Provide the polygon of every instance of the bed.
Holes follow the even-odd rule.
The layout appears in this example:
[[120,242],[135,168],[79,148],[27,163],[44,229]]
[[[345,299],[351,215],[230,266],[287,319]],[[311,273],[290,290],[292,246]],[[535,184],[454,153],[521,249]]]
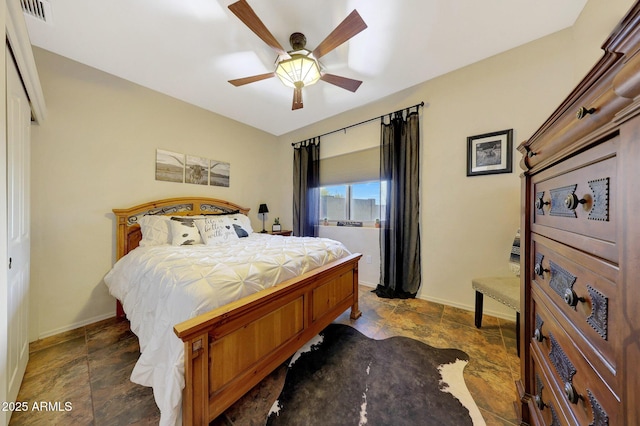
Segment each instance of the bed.
[[[361,314],[358,307],[358,262],[361,256],[344,251],[330,240],[266,235],[249,231],[250,236],[241,239],[244,248],[236,248],[236,240],[220,245],[236,257],[249,246],[265,244],[267,248],[251,248],[260,252],[247,257],[260,257],[279,246],[294,247],[303,243],[304,249],[294,249],[312,254],[301,269],[280,268],[275,285],[258,285],[252,290],[244,290],[245,285],[237,287],[226,278],[225,287],[233,288],[221,306],[202,302],[190,307],[186,297],[173,283],[159,291],[163,296],[143,292],[156,285],[140,285],[126,291],[114,284],[114,270],[122,264],[138,262],[149,270],[127,274],[129,282],[142,283],[147,276],[163,285],[164,275],[154,279],[152,274],[161,267],[147,265],[160,252],[169,266],[166,270],[177,276],[193,276],[193,270],[180,270],[180,258],[190,258],[205,250],[200,244],[182,248],[149,246],[144,244],[140,221],[168,216],[178,221],[196,216],[210,222],[229,223],[230,218],[245,217],[250,209],[223,200],[200,197],[162,199],[125,209],[113,209],[116,220],[116,263],[105,279],[111,293],[118,299],[117,315],[126,315],[141,344],[141,356],[132,375],[132,380],[146,352],[156,357],[154,350],[169,350],[168,360],[179,359],[180,368],[166,371],[140,368],[142,375],[167,377],[181,387],[177,401],[170,391],[162,390],[160,402],[154,385],[154,395],[161,410],[161,424],[173,424],[181,418],[184,425],[208,424],[292,355],[308,341],[350,307],[350,318],[357,319]],[[163,328],[173,329],[158,341],[148,340],[147,335]],[[288,253],[267,261],[281,265],[292,256]],[[313,254],[317,244],[327,247],[327,255]],[[178,412],[166,410],[167,405],[178,405]],[[176,357],[174,345],[178,346],[180,357]],[[218,259],[225,255],[216,253],[214,257]],[[160,297],[169,301],[157,302]],[[162,314],[159,318],[154,308]]]

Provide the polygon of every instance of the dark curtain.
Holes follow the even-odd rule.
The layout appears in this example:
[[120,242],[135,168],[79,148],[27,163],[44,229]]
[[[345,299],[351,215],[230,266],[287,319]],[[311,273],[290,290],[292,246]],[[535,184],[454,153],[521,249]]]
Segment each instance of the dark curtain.
[[381,265],[380,283],[374,291],[379,297],[394,298],[412,298],[416,295],[421,283],[419,216],[419,133],[419,111],[412,112],[405,110],[399,111],[382,118],[381,129],[380,180],[387,184],[386,197],[386,210],[382,216],[380,235]]
[[320,213],[319,157],[320,145],[320,138],[318,137],[297,144],[294,148],[293,181],[293,232],[295,236],[309,236],[316,237],[318,234],[318,224]]

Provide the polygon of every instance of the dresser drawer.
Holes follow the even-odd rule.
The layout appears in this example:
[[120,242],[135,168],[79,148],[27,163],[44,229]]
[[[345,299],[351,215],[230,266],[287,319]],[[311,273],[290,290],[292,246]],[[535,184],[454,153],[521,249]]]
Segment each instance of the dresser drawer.
[[574,424],[584,425],[593,424],[602,425],[606,424],[613,425],[621,424],[622,405],[619,400],[583,356],[582,352],[576,347],[573,341],[565,332],[558,319],[552,315],[548,307],[545,303],[545,295],[536,291],[534,286],[532,302],[532,313],[535,319],[536,327],[532,341],[532,356],[538,359],[539,369],[544,369],[547,374],[550,388],[560,408],[570,414],[575,420]]
[[551,425],[572,425],[576,423],[570,410],[562,403],[558,403],[557,393],[552,390],[553,379],[550,375],[548,371],[540,366],[545,362],[539,356],[536,351],[531,351],[533,376],[535,381],[535,385],[533,397],[534,413],[535,420],[532,424]]
[[547,162],[552,161],[554,157],[567,155],[561,151],[571,144],[579,144],[580,139],[588,135],[613,119],[617,111],[631,103],[630,99],[618,97],[612,88],[612,74],[607,79],[600,82],[600,87],[594,88],[599,92],[586,95],[579,99],[571,106],[567,105],[567,113],[555,121],[546,123],[528,142],[526,147],[520,150],[524,152],[523,162],[528,170]]
[[532,234],[533,280],[552,304],[554,311],[566,324],[565,329],[586,356],[589,361],[600,373],[605,380],[618,392],[620,384],[618,369],[621,342],[613,334],[619,327],[622,320],[620,310],[615,308],[619,305],[619,298],[616,284],[618,272],[617,267],[579,251],[541,236]]
[[616,209],[617,157],[618,137],[614,137],[586,152],[577,155],[533,177],[531,195],[533,199],[531,205],[532,231],[566,243],[580,249],[617,263],[618,253],[616,242]]

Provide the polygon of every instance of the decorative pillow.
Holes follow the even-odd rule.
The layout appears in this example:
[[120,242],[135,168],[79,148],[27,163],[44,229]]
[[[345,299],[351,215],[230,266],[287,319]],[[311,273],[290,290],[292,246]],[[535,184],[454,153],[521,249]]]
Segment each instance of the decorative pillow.
[[239,213],[227,216],[233,225],[238,237],[242,238],[243,237],[248,237],[253,231],[250,219],[246,215]]
[[511,250],[510,254],[509,265],[510,269],[516,276],[520,276],[520,230],[518,230],[514,239]]
[[165,216],[161,216],[145,215],[138,219],[138,224],[140,225],[142,233],[142,239],[139,244],[141,246],[153,246],[157,245],[170,244],[170,238],[171,234],[170,230],[169,217]]
[[183,216],[175,216],[170,219],[171,235],[171,241],[172,245],[187,245],[202,244],[203,241],[195,222],[198,220],[202,220],[202,216],[193,216],[189,217]]
[[206,245],[214,245],[214,244],[231,240],[235,240],[239,238],[232,223],[228,218],[228,216],[210,216],[195,222]]

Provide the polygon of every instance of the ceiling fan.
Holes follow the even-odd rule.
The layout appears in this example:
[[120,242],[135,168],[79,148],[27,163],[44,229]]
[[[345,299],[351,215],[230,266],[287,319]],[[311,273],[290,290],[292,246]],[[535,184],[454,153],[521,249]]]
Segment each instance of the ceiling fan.
[[306,38],[303,34],[298,32],[291,34],[290,41],[292,51],[286,51],[270,32],[245,0],[241,0],[229,5],[229,9],[250,29],[262,40],[278,54],[275,72],[262,74],[228,81],[236,87],[277,76],[285,85],[294,89],[292,110],[303,108],[302,93],[302,87],[314,84],[319,80],[327,82],[353,92],[359,88],[361,81],[323,72],[319,63],[318,59],[330,52],[368,27],[355,9],[311,52],[305,48]]

